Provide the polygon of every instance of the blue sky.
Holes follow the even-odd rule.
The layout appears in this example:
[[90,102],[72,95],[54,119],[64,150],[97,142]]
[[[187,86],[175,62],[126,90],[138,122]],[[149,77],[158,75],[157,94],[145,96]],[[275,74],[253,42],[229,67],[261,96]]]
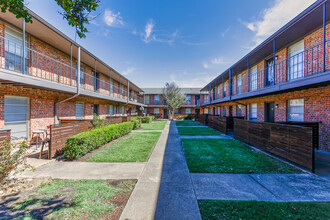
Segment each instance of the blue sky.
[[[174,82],[183,87],[202,87],[226,69],[244,55],[315,1],[312,0],[181,0],[101,0],[100,6],[96,14],[99,14],[88,27],[90,32],[85,39],[77,39],[77,42],[136,84],[141,87],[163,87],[166,82]],[[74,39],[74,29],[59,15],[60,7],[56,5],[55,0],[26,0],[27,6],[32,10],[73,39]]]

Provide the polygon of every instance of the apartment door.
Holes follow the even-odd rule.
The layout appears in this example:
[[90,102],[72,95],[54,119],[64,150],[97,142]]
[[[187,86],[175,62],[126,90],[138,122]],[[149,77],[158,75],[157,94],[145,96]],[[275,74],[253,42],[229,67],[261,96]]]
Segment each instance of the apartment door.
[[200,109],[195,109],[195,114],[200,114]]
[[5,96],[4,103],[4,128],[7,129],[11,129],[11,136],[16,139],[21,139],[28,138],[29,136],[29,99],[25,97],[15,96]]
[[274,85],[275,82],[274,77],[274,60],[273,58],[269,60],[268,59],[266,63],[265,80],[265,86],[270,86]]
[[229,106],[229,117],[232,117],[233,113],[232,115],[233,109],[233,107],[231,106]]
[[99,105],[98,104],[94,104],[93,107],[93,114],[99,115]]
[[216,115],[215,108],[214,106],[213,109],[213,115]]
[[268,122],[272,122],[276,121],[274,119],[275,114],[274,109],[275,109],[274,105],[275,106],[274,102],[267,102],[269,103],[265,103],[265,121]]
[[164,119],[168,119],[168,109],[164,109],[163,111],[163,115]]

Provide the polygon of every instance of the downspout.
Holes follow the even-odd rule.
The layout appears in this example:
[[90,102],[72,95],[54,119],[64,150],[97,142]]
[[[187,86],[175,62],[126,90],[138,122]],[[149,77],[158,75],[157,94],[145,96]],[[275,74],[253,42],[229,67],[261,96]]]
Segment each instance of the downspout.
[[78,47],[78,58],[77,65],[78,63],[77,72],[77,90],[76,94],[68,98],[55,103],[54,106],[55,115],[54,118],[54,122],[55,124],[59,124],[58,117],[57,113],[58,115],[57,108],[58,104],[63,103],[72,99],[80,95],[80,47]]

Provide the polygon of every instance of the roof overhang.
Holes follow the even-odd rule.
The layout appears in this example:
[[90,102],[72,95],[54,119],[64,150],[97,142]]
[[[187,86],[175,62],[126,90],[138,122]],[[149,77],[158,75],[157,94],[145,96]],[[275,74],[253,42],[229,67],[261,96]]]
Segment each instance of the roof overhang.
[[[122,84],[127,85],[129,81],[130,87],[134,90],[141,92],[143,92],[143,90],[137,86],[111,67],[91,53],[73,40],[29,9],[25,8],[27,9],[32,18],[33,23],[26,23],[25,27],[26,33],[40,40],[41,40],[59,50],[70,56],[71,52],[71,44],[72,46],[72,54],[73,58],[77,59],[78,51],[78,47],[82,48],[81,49],[81,62],[93,68],[94,68],[96,60],[96,71],[109,76],[111,75],[111,78],[122,83]],[[0,14],[0,19],[22,30],[23,19],[17,19],[15,15],[9,12]]]
[[233,65],[214,79],[204,87],[201,91],[208,91],[211,86],[216,85],[224,79],[221,78],[228,79],[229,77],[229,70],[231,69],[233,75],[238,74],[247,69],[248,63],[248,59],[250,68],[267,57],[273,54],[273,40],[276,39],[275,44],[275,50],[278,51],[292,43],[303,38],[307,34],[312,32],[319,28],[323,25],[323,3],[327,4],[326,5],[326,21],[330,20],[330,8],[328,0],[318,0],[277,31],[263,42],[255,48]]

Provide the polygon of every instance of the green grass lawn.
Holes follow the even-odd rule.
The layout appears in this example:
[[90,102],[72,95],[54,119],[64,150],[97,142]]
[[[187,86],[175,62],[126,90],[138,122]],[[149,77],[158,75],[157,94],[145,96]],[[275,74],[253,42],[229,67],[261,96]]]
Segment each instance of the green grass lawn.
[[176,121],[176,126],[202,126],[202,124],[198,123],[200,122],[190,121]]
[[261,153],[255,151],[235,140],[227,139],[182,139],[182,144],[190,172],[195,173],[238,173],[242,174],[255,173],[301,173],[303,172],[287,164]]
[[206,127],[201,127],[195,126],[197,127],[177,127],[178,131],[180,135],[221,135],[220,133],[210,128]]
[[154,121],[151,123],[145,123],[141,124],[141,129],[144,130],[163,130],[167,122],[168,121]]
[[203,219],[248,219],[268,219],[270,220],[277,219],[330,219],[330,203],[312,202],[275,202],[253,201],[219,201],[200,200],[198,203],[200,208],[201,214]]
[[153,149],[159,138],[161,133],[159,132],[138,132],[136,133],[132,133],[128,136],[124,138],[113,144],[110,143],[109,146],[100,151],[97,152],[93,155],[86,161],[91,162],[146,162]]
[[[111,213],[116,209],[123,209],[135,185],[136,180],[119,180],[115,181],[107,180],[53,180],[46,184],[42,184],[37,190],[28,194],[11,204],[11,212],[17,214],[22,219],[103,219],[101,218],[107,219],[113,217],[121,213]],[[117,200],[118,197],[122,198],[122,201]]]

